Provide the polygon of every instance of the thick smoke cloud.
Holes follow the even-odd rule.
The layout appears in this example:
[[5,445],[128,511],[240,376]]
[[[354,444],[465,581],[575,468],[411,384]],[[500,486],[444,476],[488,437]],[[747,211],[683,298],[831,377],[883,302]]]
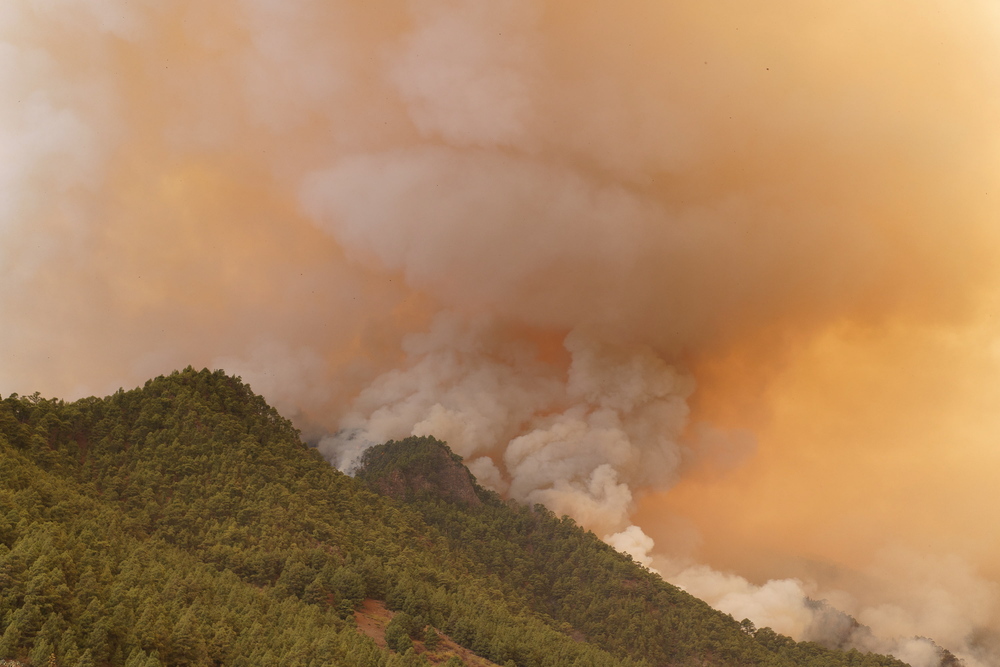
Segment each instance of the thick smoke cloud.
[[[612,3],[595,0],[399,0],[372,7],[344,0],[176,2],[11,0],[0,9],[0,391],[74,396],[111,391],[191,363],[239,373],[298,423],[334,464],[347,468],[369,442],[415,434],[436,434],[462,453],[481,481],[505,494],[565,513],[725,610],[803,637],[839,636],[837,614],[806,600],[825,599],[872,628],[849,641],[922,661],[936,649],[912,636],[930,636],[974,663],[989,664],[996,641],[995,538],[989,478],[1000,372],[997,276],[1000,18],[990,2],[694,3]],[[879,554],[897,547],[909,566],[882,567]],[[715,567],[679,565],[688,557]]]
[[[836,647],[891,653],[915,667],[935,667],[941,663],[942,647],[948,647],[969,667],[986,667],[996,660],[996,635],[985,630],[996,621],[998,584],[982,579],[961,559],[931,557],[897,549],[879,552],[863,573],[865,586],[850,592],[835,589],[819,590],[815,584],[793,579],[772,580],[757,586],[739,576],[720,573],[702,565],[684,567],[676,563],[657,563],[670,572],[672,581],[736,618],[752,618],[759,626],[769,626],[779,632]],[[826,600],[815,600],[817,594],[828,596]],[[970,628],[979,628],[978,633],[970,633]]]
[[437,318],[429,334],[415,334],[403,340],[408,362],[374,380],[356,399],[353,410],[341,419],[341,431],[320,441],[319,448],[341,468],[350,469],[354,459],[367,445],[413,435],[433,435],[451,442],[481,481],[524,501],[542,503],[560,514],[570,514],[602,535],[613,535],[630,527],[628,518],[633,506],[633,487],[668,487],[679,467],[682,449],[678,443],[689,413],[686,401],[694,382],[679,374],[648,348],[623,349],[596,341],[575,330],[564,341],[570,361],[565,373],[549,364],[540,363],[532,349],[489,323],[468,327],[451,315]]

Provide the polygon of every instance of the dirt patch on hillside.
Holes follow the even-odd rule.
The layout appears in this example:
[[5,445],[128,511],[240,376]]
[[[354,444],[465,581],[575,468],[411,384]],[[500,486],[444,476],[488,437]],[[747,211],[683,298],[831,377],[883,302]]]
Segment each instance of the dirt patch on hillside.
[[355,611],[355,619],[358,630],[373,639],[378,646],[384,648],[386,647],[385,634],[386,627],[393,616],[393,612],[387,609],[382,601],[367,598],[359,609]]

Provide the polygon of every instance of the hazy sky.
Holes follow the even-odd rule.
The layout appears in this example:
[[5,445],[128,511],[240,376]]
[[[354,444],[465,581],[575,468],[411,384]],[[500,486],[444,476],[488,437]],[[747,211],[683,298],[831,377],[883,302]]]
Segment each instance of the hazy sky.
[[190,364],[238,373],[300,426],[334,463],[345,467],[366,442],[424,432],[447,439],[486,483],[519,499],[546,501],[728,612],[801,636],[819,636],[802,595],[821,597],[861,619],[913,665],[929,664],[926,647],[897,639],[931,635],[975,665],[995,662],[1000,626],[1000,507],[995,489],[1000,460],[1000,11],[992,0],[832,2],[445,0],[370,3],[342,0],[88,1],[6,0],[0,17],[0,391],[74,397],[107,393]]

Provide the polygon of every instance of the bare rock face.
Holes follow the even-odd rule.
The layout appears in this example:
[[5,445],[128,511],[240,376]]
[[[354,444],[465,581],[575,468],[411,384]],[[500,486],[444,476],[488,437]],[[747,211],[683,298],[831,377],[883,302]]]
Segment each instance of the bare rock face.
[[461,457],[453,453],[446,444],[431,437],[410,437],[400,441],[391,441],[371,448],[364,454],[357,476],[379,493],[399,499],[408,500],[418,498],[436,497],[452,502],[472,506],[481,504],[480,490],[473,474],[463,465]]

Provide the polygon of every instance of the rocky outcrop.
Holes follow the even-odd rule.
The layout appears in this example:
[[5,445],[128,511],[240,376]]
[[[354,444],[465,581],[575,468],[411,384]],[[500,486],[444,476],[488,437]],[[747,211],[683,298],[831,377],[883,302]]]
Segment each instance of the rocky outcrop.
[[374,491],[399,499],[410,499],[422,497],[438,497],[448,501],[473,506],[481,504],[481,490],[471,472],[463,465],[461,457],[453,453],[446,444],[431,437],[411,437],[400,441],[393,441],[370,448],[364,455],[357,476],[368,484]]

